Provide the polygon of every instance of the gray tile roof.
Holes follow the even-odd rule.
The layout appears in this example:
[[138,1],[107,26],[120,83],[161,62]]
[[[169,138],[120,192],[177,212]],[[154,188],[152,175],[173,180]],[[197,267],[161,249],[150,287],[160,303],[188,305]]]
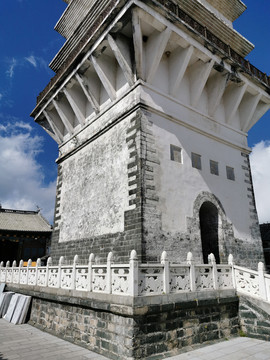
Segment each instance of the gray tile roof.
[[51,226],[42,216],[39,212],[23,211],[3,209],[0,209],[0,230],[22,231],[35,232],[47,232],[51,231]]

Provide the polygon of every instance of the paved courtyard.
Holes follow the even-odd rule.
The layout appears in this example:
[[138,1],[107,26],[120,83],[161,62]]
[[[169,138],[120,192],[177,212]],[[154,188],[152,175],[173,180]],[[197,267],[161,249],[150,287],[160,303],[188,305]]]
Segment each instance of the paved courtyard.
[[49,334],[27,324],[19,325],[14,325],[0,318],[0,360],[40,360],[44,359],[67,360],[71,359],[82,360],[90,359],[93,360],[107,360],[107,358],[76,345]]
[[223,341],[212,345],[205,346],[196,350],[172,357],[168,358],[171,360],[270,360],[270,342],[254,339],[246,337],[238,337],[227,341]]
[[[70,359],[83,360],[89,359],[96,360],[106,360],[107,358],[73,344],[41,331],[27,324],[21,325],[13,325],[0,318],[0,360],[14,360],[18,359],[25,360],[53,359],[58,360],[66,360]],[[171,360],[270,360],[270,342],[267,342],[259,340],[242,337],[232,339],[228,341],[224,341],[211,345],[205,346],[196,350],[192,350],[186,353],[168,358]]]

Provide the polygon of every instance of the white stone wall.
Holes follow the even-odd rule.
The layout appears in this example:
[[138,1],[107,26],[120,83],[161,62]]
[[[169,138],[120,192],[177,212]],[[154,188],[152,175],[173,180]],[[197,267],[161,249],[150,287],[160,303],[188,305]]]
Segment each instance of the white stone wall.
[[126,143],[126,132],[129,121],[125,120],[115,126],[104,134],[71,156],[62,163],[62,181],[60,211],[61,215],[60,228],[60,242],[83,239],[95,236],[120,232],[124,230],[124,212],[128,207],[128,188],[127,165],[129,155]]
[[[236,238],[247,239],[251,239],[250,228],[249,200],[247,196],[247,187],[245,173],[242,168],[243,164],[243,158],[240,150],[189,129],[176,123],[156,115],[151,117],[153,124],[152,128],[155,136],[160,164],[156,171],[155,178],[159,199],[158,206],[162,216],[162,230],[174,233],[187,231],[187,217],[192,217],[194,203],[198,195],[203,192],[208,192],[214,194],[220,201],[225,211],[228,221],[233,224],[234,234]],[[182,163],[177,162],[170,160],[170,146],[171,144],[182,148]],[[191,153],[201,154],[202,170],[193,168],[191,162]],[[219,163],[219,176],[210,173],[210,159]],[[227,179],[226,166],[234,167],[235,175],[235,181]]]

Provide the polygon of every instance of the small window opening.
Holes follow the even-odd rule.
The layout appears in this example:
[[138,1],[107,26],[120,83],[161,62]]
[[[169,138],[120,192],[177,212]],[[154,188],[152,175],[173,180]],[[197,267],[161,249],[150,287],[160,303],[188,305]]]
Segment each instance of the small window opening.
[[177,162],[182,163],[182,150],[181,148],[174,145],[170,145],[170,150],[171,160]]
[[218,162],[211,160],[210,161],[210,173],[218,176],[219,174]]
[[201,155],[195,153],[191,153],[192,165],[192,167],[200,170],[202,169],[201,160]]
[[235,181],[235,177],[234,168],[227,166],[226,167],[227,179],[234,181]]

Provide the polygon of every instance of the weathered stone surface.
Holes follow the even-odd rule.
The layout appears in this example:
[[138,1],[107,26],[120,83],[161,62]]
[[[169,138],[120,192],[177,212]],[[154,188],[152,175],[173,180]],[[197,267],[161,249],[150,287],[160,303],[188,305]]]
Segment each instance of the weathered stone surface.
[[184,347],[190,344],[198,344],[211,339],[215,339],[234,334],[239,327],[238,315],[238,298],[233,290],[180,293],[156,296],[134,297],[114,295],[110,294],[92,293],[59,289],[48,289],[44,288],[14,285],[8,285],[8,290],[12,290],[25,295],[31,296],[33,300],[31,309],[30,322],[37,327],[112,358],[125,359],[136,359],[143,358],[150,354],[160,354],[165,352],[168,356],[178,351],[182,351]]
[[[250,171],[246,133],[269,107],[268,94],[264,91],[270,78],[255,70],[239,56],[249,49],[251,44],[234,31],[230,23],[231,17],[241,13],[243,7],[238,0],[231,0],[226,6],[220,2],[195,1],[174,3],[147,1],[143,8],[139,3],[129,10],[130,3],[116,0],[105,3],[72,1],[56,27],[69,40],[52,62],[65,78],[61,84],[63,91],[52,94],[52,98],[37,115],[37,121],[46,126],[59,145],[59,170],[52,252],[55,263],[61,255],[70,262],[76,253],[85,261],[91,252],[95,253],[97,261],[104,261],[108,252],[113,251],[118,254],[115,261],[126,261],[132,248],[136,250],[140,259],[147,261],[156,260],[165,249],[171,261],[184,261],[188,251],[192,251],[196,261],[206,260],[209,253],[214,252],[218,262],[227,262],[228,255],[232,252],[238,265],[246,265],[249,257],[248,265],[254,268],[263,256]],[[212,250],[210,239],[205,246],[202,231],[204,220],[199,211],[207,204],[215,207],[217,215],[213,221],[215,228],[207,227],[206,236],[213,232],[218,239]],[[78,47],[79,52],[89,51],[87,56],[77,59],[76,67],[68,68],[76,55],[65,69],[61,65],[71,49]],[[118,9],[123,11],[118,19],[104,18]],[[236,76],[231,65],[235,61],[244,70]],[[100,36],[92,51],[88,46],[94,40],[90,37],[95,33]],[[194,166],[192,159],[195,153],[200,161],[200,166]],[[171,149],[178,149],[177,162],[172,156]],[[102,27],[93,29],[86,26],[97,22]],[[181,22],[187,22],[194,31],[190,32]],[[223,56],[229,52],[230,62]],[[69,23],[70,15],[74,16],[74,22]],[[80,44],[75,44],[78,39],[84,39]],[[215,173],[209,164],[215,164]],[[163,15],[167,24],[164,30]],[[245,70],[249,72],[247,80]],[[85,39],[84,32],[89,32]]]
[[256,300],[252,298],[245,296],[241,295],[239,299],[239,312],[240,326],[243,333],[250,337],[259,338],[263,340],[270,341],[270,308],[269,304],[261,300]]

